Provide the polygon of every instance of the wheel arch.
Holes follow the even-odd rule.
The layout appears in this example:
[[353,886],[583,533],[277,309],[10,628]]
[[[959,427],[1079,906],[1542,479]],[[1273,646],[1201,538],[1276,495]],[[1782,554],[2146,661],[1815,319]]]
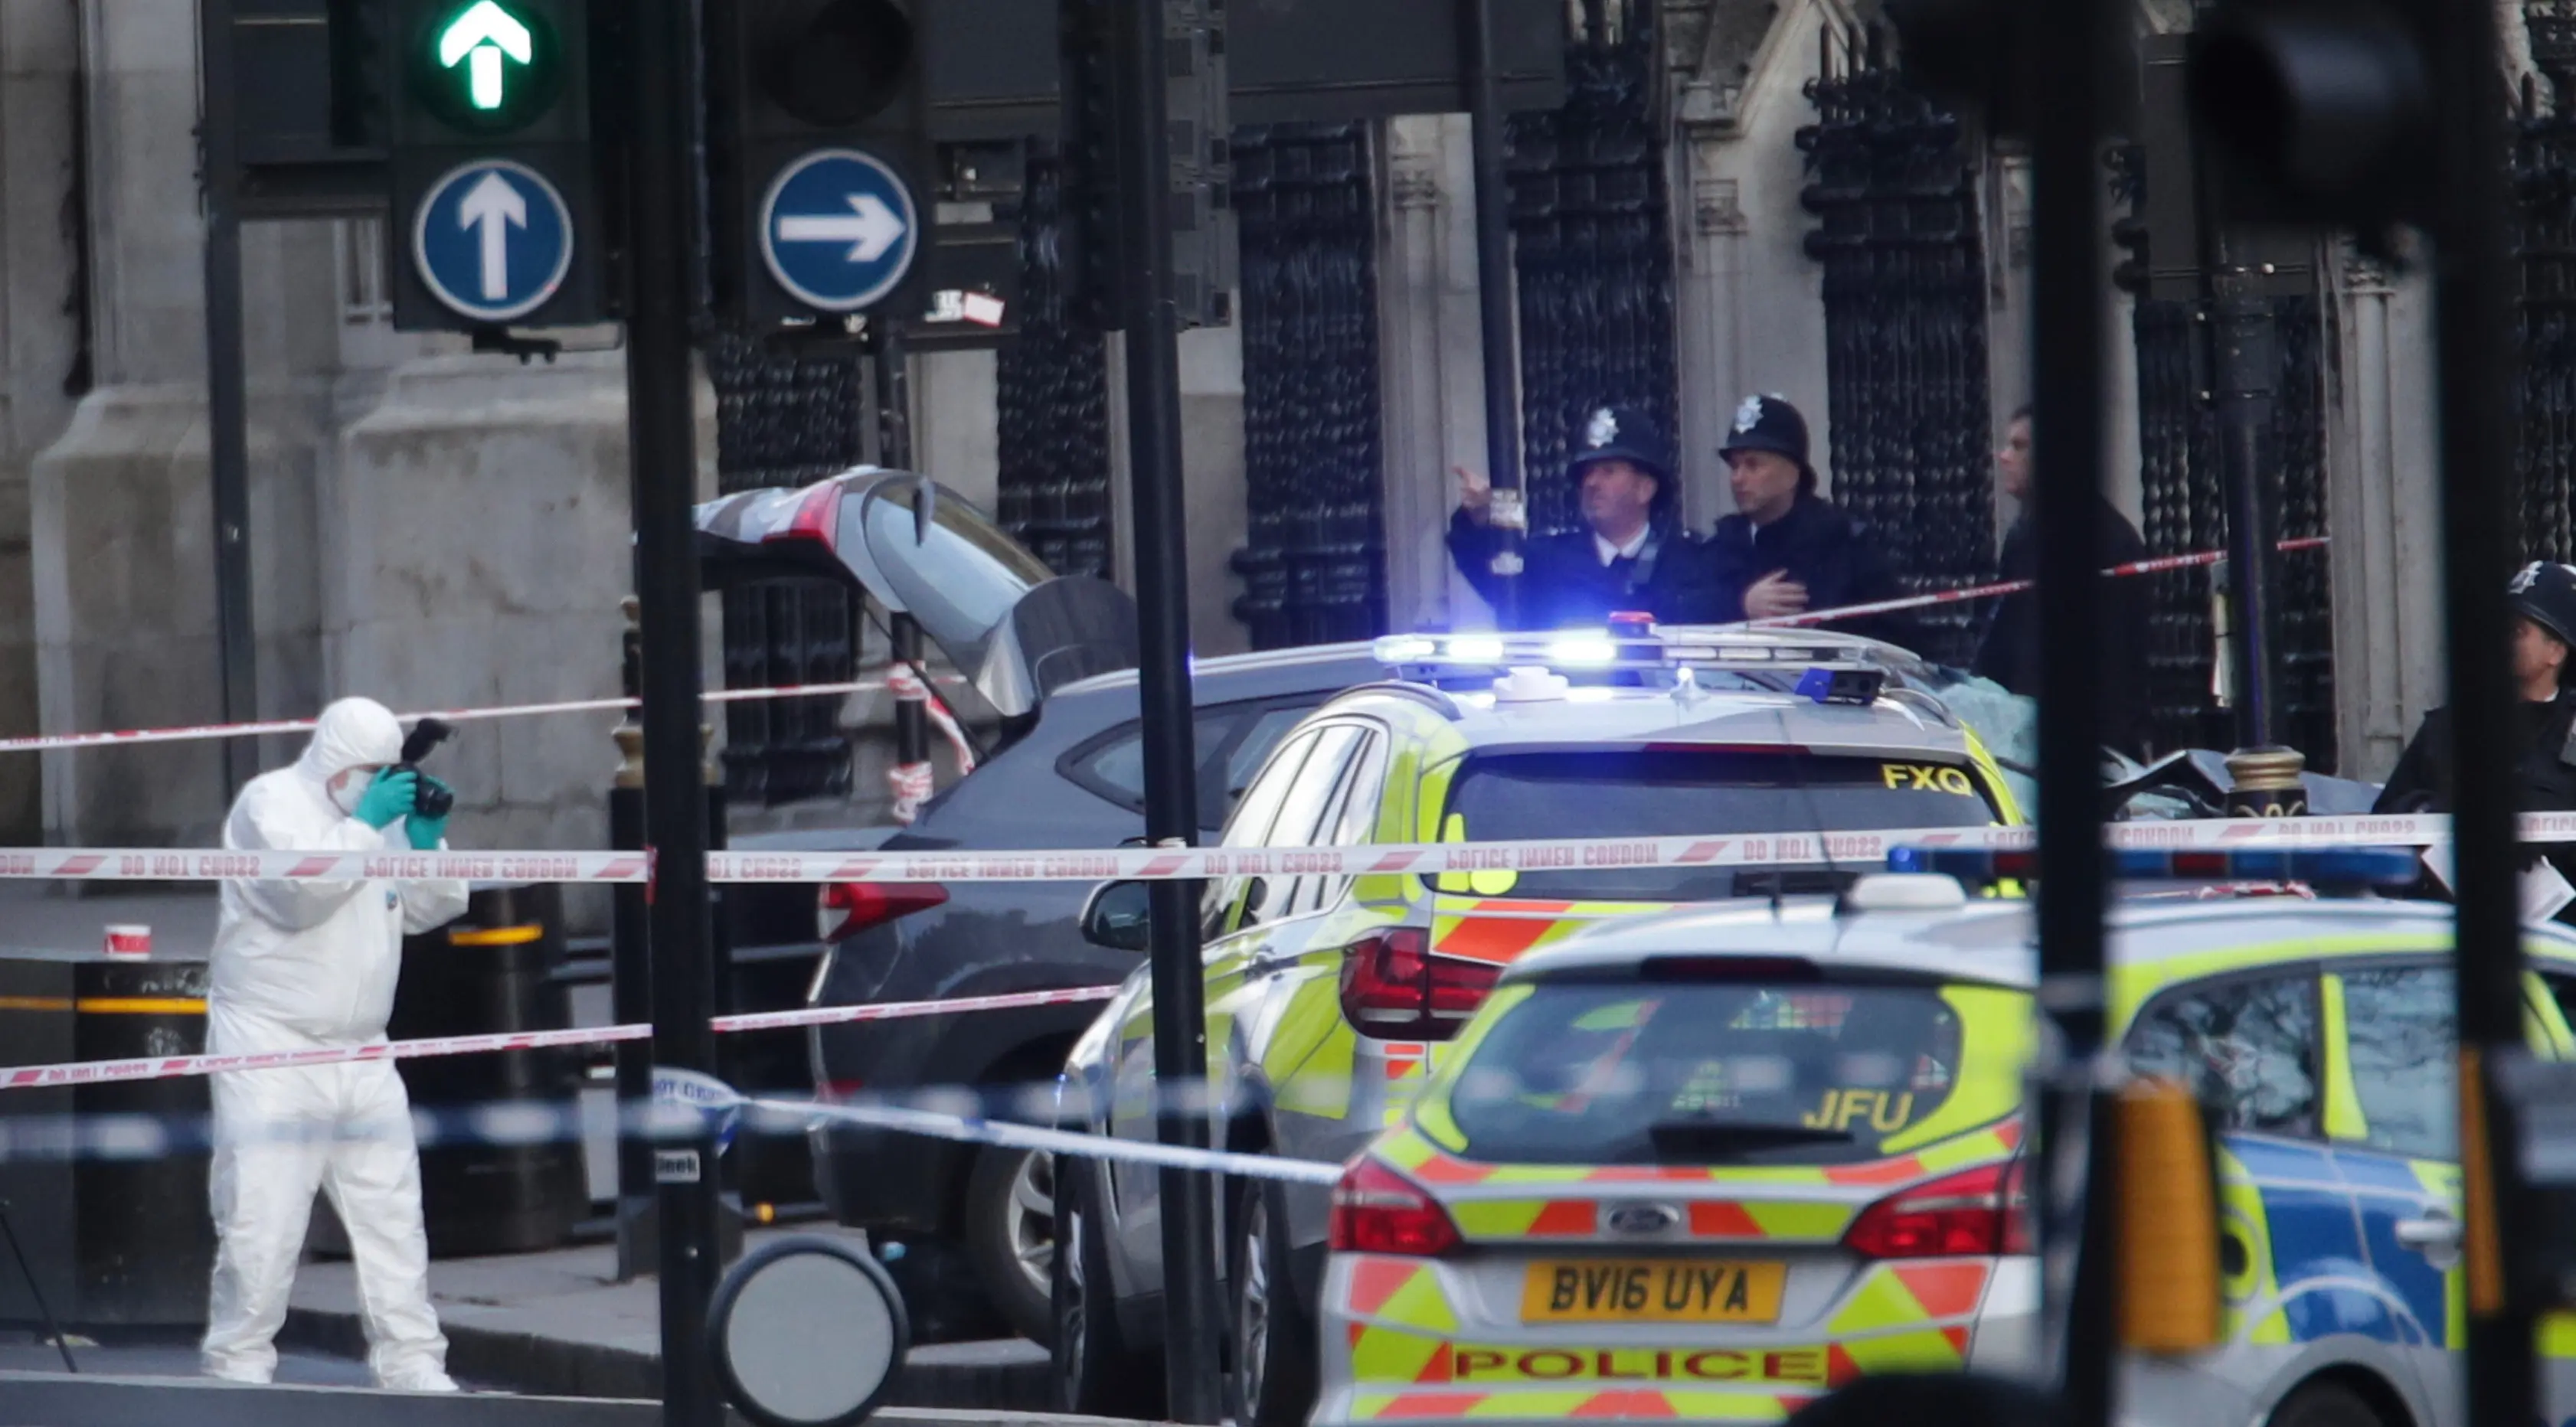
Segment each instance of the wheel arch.
[[2418,1427],[2419,1417],[2403,1391],[2383,1373],[2371,1366],[2344,1360],[2323,1366],[2296,1381],[2275,1400],[2265,1419],[2267,1424],[2277,1419],[2282,1408],[2308,1389],[2323,1385],[2340,1386],[2352,1392],[2371,1408],[2383,1427]]

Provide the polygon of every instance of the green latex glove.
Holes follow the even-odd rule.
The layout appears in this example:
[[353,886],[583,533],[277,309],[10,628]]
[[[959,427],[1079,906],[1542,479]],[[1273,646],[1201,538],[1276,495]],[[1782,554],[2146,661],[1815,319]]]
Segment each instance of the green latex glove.
[[[412,849],[420,851],[434,851],[440,846],[449,822],[449,816],[428,817],[415,810],[407,816],[406,830]],[[424,775],[422,779],[423,785],[443,789],[445,785]]]
[[381,830],[412,811],[416,799],[417,775],[410,772],[397,773],[389,769],[380,772],[359,800],[354,815],[369,826]]

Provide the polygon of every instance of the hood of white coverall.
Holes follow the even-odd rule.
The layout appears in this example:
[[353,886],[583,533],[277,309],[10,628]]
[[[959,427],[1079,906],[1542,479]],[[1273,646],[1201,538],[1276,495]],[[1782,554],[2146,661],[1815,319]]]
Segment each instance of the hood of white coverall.
[[[274,881],[226,882],[210,968],[209,1049],[218,1053],[364,1043],[383,1037],[400,971],[402,938],[445,924],[466,909],[465,885],[440,881]],[[350,813],[373,775],[356,772],[334,794],[334,777],[397,762],[404,736],[395,715],[371,699],[345,699],[327,707],[297,764],[263,776],[245,787],[226,822],[226,849],[371,853],[409,850],[400,822],[379,831]]]
[[[388,708],[370,698],[347,698],[329,705],[318,718],[315,730],[295,770],[328,794],[330,780],[351,769],[389,765],[398,761],[405,736],[397,718]],[[333,800],[345,814],[352,811],[368,780],[352,778]]]

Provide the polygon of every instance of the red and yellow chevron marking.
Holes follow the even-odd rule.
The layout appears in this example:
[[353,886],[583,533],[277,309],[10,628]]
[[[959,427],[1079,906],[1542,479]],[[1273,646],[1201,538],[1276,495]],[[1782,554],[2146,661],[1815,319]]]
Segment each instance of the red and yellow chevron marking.
[[1431,927],[1433,949],[1440,954],[1506,964],[1533,950],[1558,942],[1596,921],[1608,918],[1639,916],[1672,909],[1669,904],[1548,901],[1490,898],[1462,902],[1446,898],[1435,910]]

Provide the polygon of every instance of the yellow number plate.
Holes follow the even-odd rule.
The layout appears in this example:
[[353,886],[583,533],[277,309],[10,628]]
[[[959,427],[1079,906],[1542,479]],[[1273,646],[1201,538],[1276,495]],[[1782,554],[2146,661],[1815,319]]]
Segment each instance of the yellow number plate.
[[1786,1274],[1785,1263],[1671,1259],[1651,1260],[1585,1259],[1537,1262],[1528,1268],[1522,1304],[1523,1322],[1694,1322],[1771,1323],[1778,1319]]

